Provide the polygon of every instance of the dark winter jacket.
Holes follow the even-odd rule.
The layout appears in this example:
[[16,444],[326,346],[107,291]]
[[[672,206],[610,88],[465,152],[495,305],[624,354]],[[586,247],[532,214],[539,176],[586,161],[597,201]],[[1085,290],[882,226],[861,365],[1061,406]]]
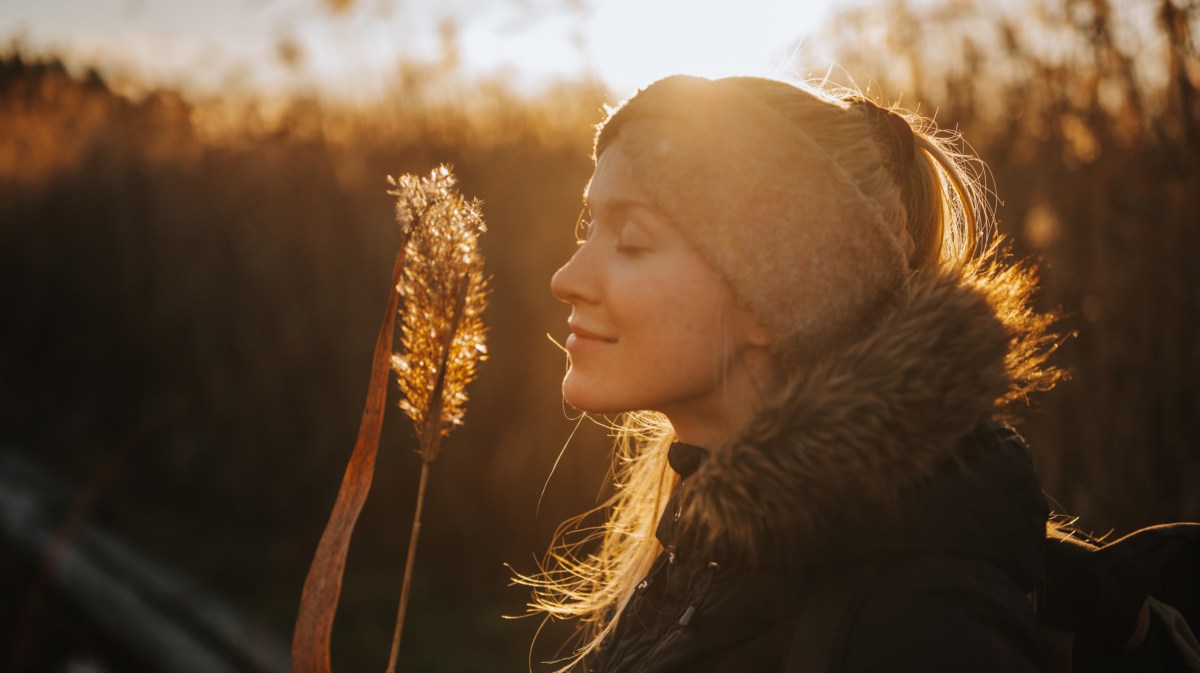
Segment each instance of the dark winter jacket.
[[[671,502],[657,532],[665,550],[622,615],[615,636],[605,646],[593,670],[607,672],[816,672],[810,665],[814,650],[801,630],[828,618],[839,621],[825,632],[835,640],[821,656],[829,661],[829,672],[1034,672],[1044,670],[1045,653],[1042,635],[1028,597],[1039,576],[1047,509],[1022,439],[1007,426],[986,423],[960,443],[965,465],[948,463],[939,479],[903,498],[894,517],[883,513],[874,526],[858,523],[841,531],[830,549],[815,550],[809,563],[755,570],[692,554],[672,530],[678,503]],[[676,443],[671,450],[672,466],[686,479],[704,450]],[[805,603],[816,593],[819,607]]]
[[1025,443],[1009,425],[991,419],[1013,392],[1036,385],[1040,363],[1028,358],[1041,335],[1024,329],[1012,310],[1014,280],[927,274],[914,278],[868,334],[825,361],[773,403],[737,444],[713,452],[679,443],[670,447],[670,463],[681,478],[657,528],[664,550],[620,616],[616,630],[586,664],[598,673],[735,672],[842,673],[1045,672],[1045,643],[1029,598],[1041,575],[1048,510]]

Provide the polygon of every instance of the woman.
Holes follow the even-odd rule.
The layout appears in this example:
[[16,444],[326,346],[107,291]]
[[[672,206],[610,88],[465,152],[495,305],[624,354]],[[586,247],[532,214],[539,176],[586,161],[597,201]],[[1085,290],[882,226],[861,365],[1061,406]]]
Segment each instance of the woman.
[[1032,272],[1003,262],[984,242],[992,222],[968,163],[918,117],[903,117],[866,100],[759,78],[705,79],[677,76],[653,83],[613,111],[596,134],[594,174],[584,197],[590,214],[585,241],[551,281],[554,295],[571,306],[565,401],[589,413],[619,414],[616,485],[597,549],[591,540],[559,544],[541,575],[524,579],[535,586],[535,607],[557,617],[578,617],[587,628],[566,669],[596,671],[1043,671],[1043,641],[1028,597],[1040,573],[1048,511],[1023,440],[1000,419],[1009,403],[1052,386],[1061,374],[1044,362],[1055,343],[1047,317],[1029,310]]

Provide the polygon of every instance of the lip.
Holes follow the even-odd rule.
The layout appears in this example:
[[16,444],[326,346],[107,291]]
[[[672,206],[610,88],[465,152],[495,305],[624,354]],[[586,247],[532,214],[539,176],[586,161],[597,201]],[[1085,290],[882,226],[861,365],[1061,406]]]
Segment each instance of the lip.
[[590,331],[575,324],[569,323],[571,334],[568,335],[564,345],[569,351],[587,347],[593,347],[611,344],[617,342],[615,340]]

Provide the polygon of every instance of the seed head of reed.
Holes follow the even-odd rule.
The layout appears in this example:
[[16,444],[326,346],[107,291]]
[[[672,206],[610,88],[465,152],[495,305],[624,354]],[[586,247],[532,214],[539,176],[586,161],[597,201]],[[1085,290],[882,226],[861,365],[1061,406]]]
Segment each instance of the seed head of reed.
[[426,178],[409,174],[389,181],[394,187],[388,193],[396,197],[396,216],[405,246],[403,275],[397,288],[404,306],[400,309],[402,352],[392,355],[392,366],[404,396],[400,406],[413,422],[420,438],[422,459],[429,463],[437,457],[441,439],[462,422],[467,400],[466,386],[476,377],[477,364],[487,358],[486,329],[481,317],[487,303],[488,287],[478,243],[479,236],[486,230],[479,200],[465,200],[456,189],[456,181],[449,168],[441,165]]

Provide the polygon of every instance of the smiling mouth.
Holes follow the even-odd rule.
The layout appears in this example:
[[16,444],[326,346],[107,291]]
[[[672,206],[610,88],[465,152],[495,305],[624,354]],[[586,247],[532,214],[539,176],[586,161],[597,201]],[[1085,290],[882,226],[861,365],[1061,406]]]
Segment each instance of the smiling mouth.
[[570,333],[566,340],[565,345],[568,349],[579,346],[586,345],[598,345],[615,343],[617,339],[612,339],[589,331],[574,325],[570,325]]

